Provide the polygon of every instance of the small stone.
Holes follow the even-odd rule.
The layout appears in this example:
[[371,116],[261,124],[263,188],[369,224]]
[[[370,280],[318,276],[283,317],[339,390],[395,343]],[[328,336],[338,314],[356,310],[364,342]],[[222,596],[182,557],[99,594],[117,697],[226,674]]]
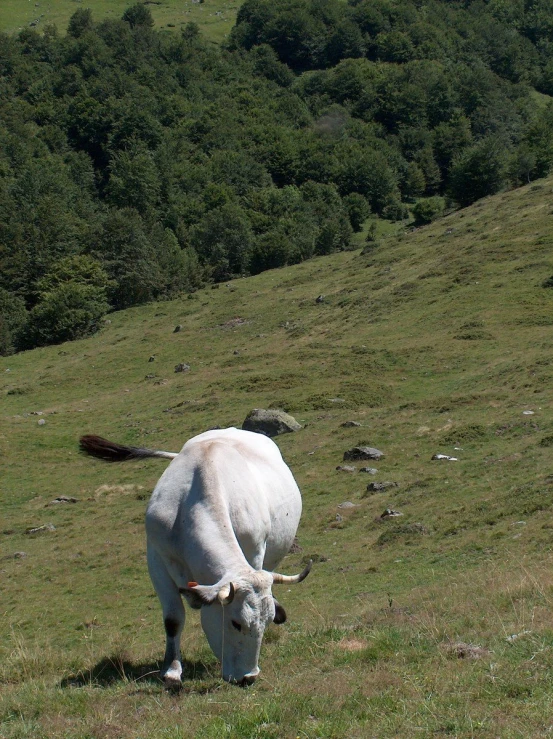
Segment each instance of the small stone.
[[335,518],[336,522],[340,523],[341,522],[343,521],[343,517],[339,514],[336,514]]
[[360,427],[361,425],[360,423],[355,421],[349,420],[350,421],[346,421],[341,424],[341,427],[345,428],[356,427]]
[[381,514],[380,518],[383,519],[390,517],[396,517],[404,515],[400,512],[388,508]]
[[355,507],[359,507],[359,504],[355,504],[350,501],[346,501],[338,505],[339,510],[340,509],[350,509]]
[[152,354],[149,358],[148,362],[150,362],[150,363],[155,361],[155,356],[153,355]]
[[38,421],[38,425],[41,426],[45,425],[46,423],[45,419],[41,419]]
[[179,324],[177,325],[176,325],[173,331],[173,333],[177,333],[181,331],[182,330],[182,326],[183,325]]
[[0,558],[2,561],[14,559],[21,559],[26,557],[28,555],[24,552],[20,551],[16,552],[12,553],[14,554],[5,555],[1,557]]
[[376,475],[379,471],[375,468],[367,467],[363,467],[358,471],[365,473],[373,475]]
[[322,294],[317,297],[315,302],[318,304],[323,303],[325,300],[325,295]]
[[56,527],[51,523],[50,523],[37,527],[30,527],[26,529],[25,534],[33,534],[40,533],[48,531],[55,531]]
[[395,488],[399,487],[399,483],[395,482],[387,481],[381,482],[372,482],[368,484],[366,489],[368,493],[378,493],[390,488]]
[[454,461],[458,461],[458,458],[453,457],[448,455],[440,454],[436,454],[432,456],[431,460],[437,460]]
[[338,465],[336,468],[337,471],[341,471],[345,472],[352,473],[356,471],[356,467],[355,466],[345,465]]
[[188,372],[190,369],[190,365],[189,365],[185,363],[180,363],[175,366],[174,371],[176,373]]
[[53,505],[63,503],[70,503],[74,504],[74,503],[78,502],[78,499],[74,497],[64,496],[66,495],[61,495],[56,498],[47,505]]

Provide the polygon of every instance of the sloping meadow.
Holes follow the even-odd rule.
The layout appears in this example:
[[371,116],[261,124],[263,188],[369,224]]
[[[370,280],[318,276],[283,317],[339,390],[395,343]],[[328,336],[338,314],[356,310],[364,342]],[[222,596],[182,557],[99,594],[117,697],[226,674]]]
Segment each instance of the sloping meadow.
[[[552,573],[553,439],[553,288],[546,286],[553,273],[553,179],[478,203],[422,229],[384,240],[372,250],[346,252],[206,289],[180,299],[109,315],[111,321],[93,338],[0,359],[2,489],[0,638],[0,736],[14,737],[368,737],[425,736],[538,737],[552,731],[553,577]],[[186,679],[181,694],[167,694],[157,675],[164,642],[161,613],[146,571],[143,520],[148,495],[166,465],[160,459],[111,466],[79,455],[76,441],[82,433],[96,433],[120,442],[175,451],[190,437],[213,426],[238,426],[253,407],[286,409],[304,428],[276,439],[304,494],[304,512],[295,550],[282,562],[281,571],[296,572],[309,557],[316,563],[308,580],[277,595],[288,611],[288,623],[270,627],[263,643],[260,680],[247,691],[224,684],[195,614],[189,611],[183,639]],[[380,461],[343,462],[344,452],[357,445],[375,446],[386,454]]]

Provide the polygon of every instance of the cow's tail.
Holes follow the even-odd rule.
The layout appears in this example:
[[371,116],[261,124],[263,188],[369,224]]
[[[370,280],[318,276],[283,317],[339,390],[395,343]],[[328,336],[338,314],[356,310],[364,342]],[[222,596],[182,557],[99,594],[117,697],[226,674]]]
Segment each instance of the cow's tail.
[[103,460],[111,462],[124,461],[132,459],[141,459],[151,457],[158,457],[168,459],[172,459],[176,457],[177,453],[121,445],[107,440],[96,435],[83,435],[79,441],[80,451]]

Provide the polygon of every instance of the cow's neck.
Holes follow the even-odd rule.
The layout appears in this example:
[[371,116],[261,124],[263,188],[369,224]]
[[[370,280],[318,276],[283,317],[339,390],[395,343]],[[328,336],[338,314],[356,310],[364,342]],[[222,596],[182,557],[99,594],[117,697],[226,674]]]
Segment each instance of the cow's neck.
[[234,532],[228,511],[224,506],[215,506],[210,505],[196,507],[192,514],[193,525],[190,537],[190,554],[192,560],[196,560],[195,553],[202,553],[198,561],[198,568],[202,570],[198,577],[209,577],[214,583],[229,575],[234,576],[254,571],[246,559]]

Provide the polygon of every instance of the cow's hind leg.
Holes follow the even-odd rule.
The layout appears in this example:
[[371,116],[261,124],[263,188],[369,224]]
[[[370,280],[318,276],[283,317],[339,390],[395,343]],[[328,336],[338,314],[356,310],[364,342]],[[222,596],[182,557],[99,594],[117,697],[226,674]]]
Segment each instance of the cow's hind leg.
[[185,613],[183,603],[178,588],[171,578],[161,557],[154,550],[148,549],[148,566],[151,579],[162,606],[164,626],[166,635],[166,649],[161,674],[167,688],[177,688],[181,686],[182,669],[180,651],[180,640],[185,621]]

